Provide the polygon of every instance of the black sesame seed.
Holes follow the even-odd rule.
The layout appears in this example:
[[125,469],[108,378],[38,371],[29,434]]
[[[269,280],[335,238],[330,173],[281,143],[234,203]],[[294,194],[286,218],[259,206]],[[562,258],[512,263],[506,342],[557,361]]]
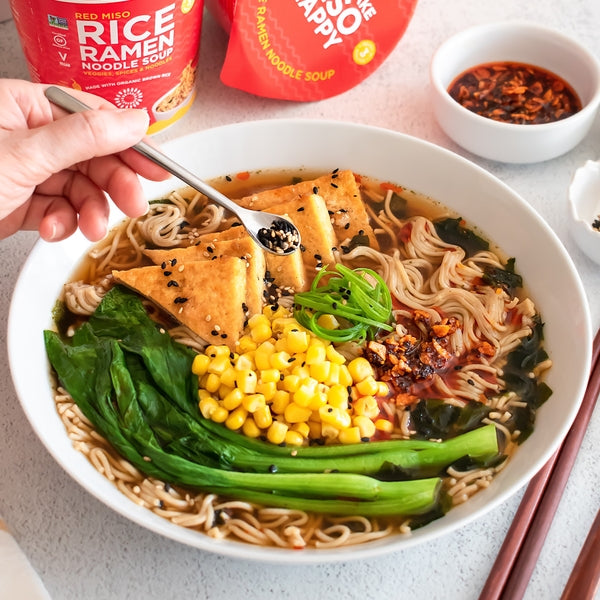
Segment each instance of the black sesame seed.
[[169,280],[167,284],[168,287],[179,287],[179,285],[177,281],[173,280]]
[[188,298],[184,297],[177,297],[174,299],[174,303],[177,304],[182,304],[188,301]]
[[231,227],[238,227],[243,225],[241,223],[236,221],[231,224]]
[[470,379],[468,379],[467,382],[469,385],[474,386],[475,384],[474,380]]
[[365,436],[360,438],[361,442],[369,442],[370,440],[370,438]]
[[175,258],[170,261],[171,266],[175,266],[177,263],[177,259]]
[[166,262],[162,262],[161,265],[161,269],[165,270],[163,269],[165,269],[167,265],[166,266]]
[[219,336],[223,339],[225,339],[229,336],[228,335],[224,333]]
[[215,336],[219,335],[219,332],[218,331],[213,329],[211,332],[212,337],[213,336]]
[[318,194],[318,190],[319,191],[317,186],[314,186],[312,190],[313,192],[313,194]]
[[172,274],[172,271],[165,270],[164,272],[163,270],[163,275],[168,277],[169,276]]
[[338,188],[338,185],[334,183],[329,184],[334,188]]
[[347,230],[349,229],[350,225],[350,223],[346,223],[344,226],[344,229]]
[[229,182],[233,181],[232,180],[231,176],[227,175],[226,174],[225,179]]
[[270,473],[276,473],[278,471],[278,467],[274,464],[271,464],[268,469]]
[[299,207],[297,210],[297,212],[301,212],[305,210],[305,208],[303,207]]
[[214,253],[214,248],[210,246],[207,247],[207,252],[212,253],[210,254]]

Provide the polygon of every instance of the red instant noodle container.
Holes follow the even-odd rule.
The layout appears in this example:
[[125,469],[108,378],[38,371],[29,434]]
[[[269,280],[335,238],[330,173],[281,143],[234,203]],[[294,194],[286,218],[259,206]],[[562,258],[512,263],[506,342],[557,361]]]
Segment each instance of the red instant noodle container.
[[355,86],[378,68],[394,48],[404,33],[412,17],[417,0],[206,0],[206,6],[230,35],[226,58],[221,73],[221,79],[225,84],[259,96],[298,101],[313,101],[337,95]]
[[195,77],[198,58],[203,9],[203,0],[51,0],[9,0],[33,81],[61,85],[90,92],[105,98],[120,108],[143,108],[150,116],[149,133],[157,133],[185,115],[195,97]]

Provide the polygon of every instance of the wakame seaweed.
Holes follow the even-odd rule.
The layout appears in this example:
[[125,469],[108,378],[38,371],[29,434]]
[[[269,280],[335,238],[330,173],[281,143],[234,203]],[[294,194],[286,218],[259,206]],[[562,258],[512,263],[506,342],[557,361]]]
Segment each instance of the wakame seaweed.
[[465,251],[466,257],[472,256],[478,252],[489,249],[489,243],[469,229],[463,226],[463,219],[459,217],[457,218],[448,218],[434,222],[435,229],[440,238],[445,242],[450,244],[459,246]]
[[489,265],[484,267],[484,273],[482,277],[483,281],[487,284],[494,287],[499,287],[505,290],[509,295],[514,296],[515,290],[522,287],[522,277],[514,271],[515,262],[515,258],[509,258],[504,269],[498,267],[494,267]]

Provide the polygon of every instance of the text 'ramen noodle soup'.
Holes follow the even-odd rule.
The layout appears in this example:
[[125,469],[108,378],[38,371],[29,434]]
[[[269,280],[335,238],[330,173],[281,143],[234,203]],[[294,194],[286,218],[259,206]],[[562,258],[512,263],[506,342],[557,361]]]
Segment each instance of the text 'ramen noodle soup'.
[[156,133],[173,123],[186,113],[195,97],[195,81],[203,7],[203,0],[124,0],[87,2],[83,0],[11,0],[12,10],[33,81],[61,85],[93,93],[104,98],[120,108],[144,108],[150,116],[149,134]]
[[295,0],[291,2],[277,2],[273,0],[206,0],[207,8],[231,35],[220,78],[225,84],[259,96],[296,101],[314,101],[337,95],[354,87],[377,69],[393,50],[410,22],[417,0],[336,0],[325,2],[314,0]]

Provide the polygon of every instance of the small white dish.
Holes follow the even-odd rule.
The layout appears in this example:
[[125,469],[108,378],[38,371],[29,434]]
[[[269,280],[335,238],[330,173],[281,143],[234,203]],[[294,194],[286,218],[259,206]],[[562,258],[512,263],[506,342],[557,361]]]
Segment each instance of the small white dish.
[[570,232],[581,250],[593,261],[600,264],[600,230],[593,227],[594,221],[600,220],[600,162],[589,160],[581,167],[577,169],[570,185],[568,194],[570,219]]
[[[484,158],[509,163],[533,163],[555,158],[574,148],[588,133],[600,104],[600,63],[596,57],[577,42],[559,32],[529,23],[505,22],[480,25],[460,32],[444,42],[434,54],[430,66],[430,75],[434,116],[447,135],[465,149]],[[470,68],[495,62],[514,62],[537,66],[558,76],[571,85],[581,101],[582,109],[568,118],[550,123],[521,125],[496,121],[472,112],[453,99],[447,89],[456,78]]]

